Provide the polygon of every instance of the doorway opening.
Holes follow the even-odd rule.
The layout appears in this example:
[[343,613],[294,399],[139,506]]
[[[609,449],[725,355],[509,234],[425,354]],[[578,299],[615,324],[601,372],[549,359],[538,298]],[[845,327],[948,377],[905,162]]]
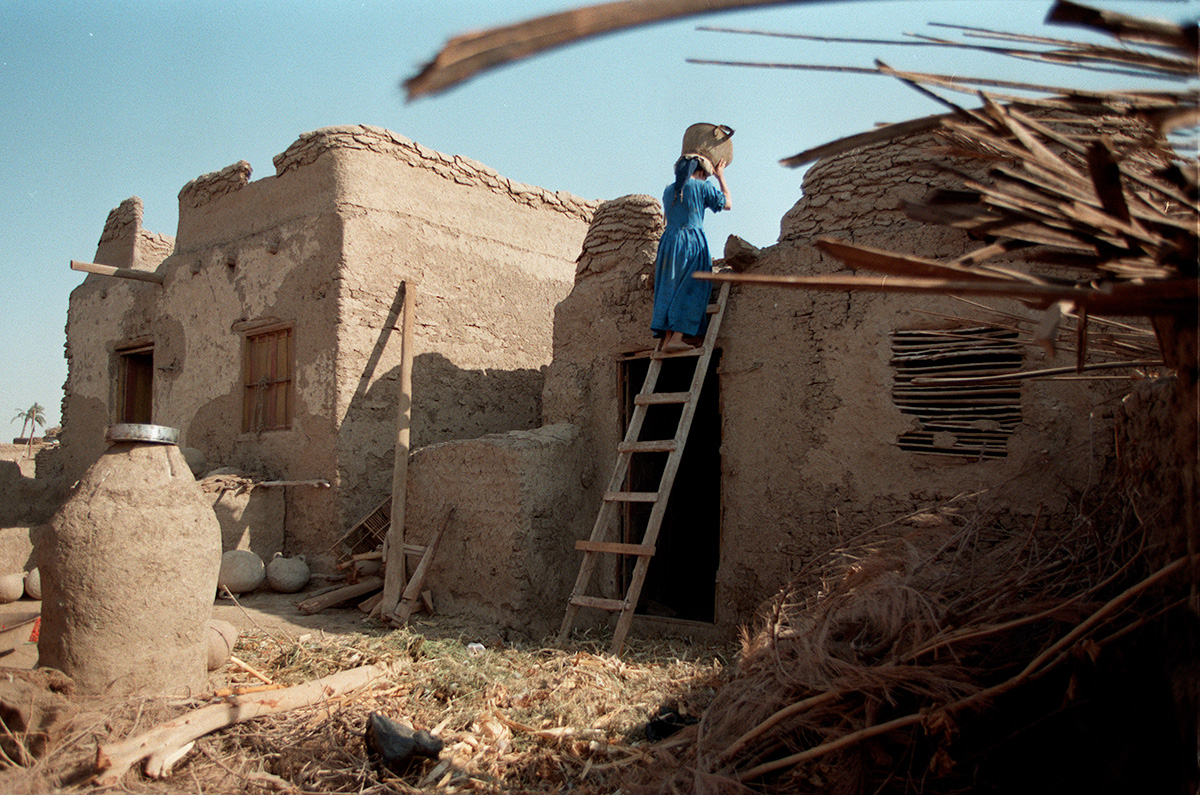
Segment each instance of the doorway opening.
[[[713,353],[656,544],[656,553],[651,560],[636,610],[636,614],[710,623],[715,620],[716,577],[720,556],[721,476],[721,426],[718,378],[719,349]],[[642,387],[651,360],[645,353],[621,360],[619,370],[623,425],[628,428],[634,407],[634,399]],[[631,491],[657,491],[666,465],[668,453],[639,453],[632,457],[626,488]],[[639,440],[669,439],[675,437],[683,407],[679,404],[648,405]],[[664,359],[656,392],[688,392],[696,360],[689,358]],[[640,543],[646,529],[652,505],[646,503],[626,502],[620,519],[623,542]],[[636,557],[624,557],[620,569],[623,592],[627,592]]]
[[117,422],[147,424],[152,423],[153,385],[153,345],[148,345],[118,351],[118,383]]

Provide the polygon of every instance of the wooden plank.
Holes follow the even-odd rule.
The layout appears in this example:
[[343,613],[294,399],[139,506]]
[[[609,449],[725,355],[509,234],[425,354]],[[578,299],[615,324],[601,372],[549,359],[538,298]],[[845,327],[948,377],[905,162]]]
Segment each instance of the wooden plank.
[[677,449],[678,445],[674,439],[668,439],[664,440],[655,440],[628,442],[622,442],[618,444],[617,451],[623,453],[654,452],[669,452]]
[[358,609],[362,612],[368,614],[373,613],[376,607],[383,598],[382,591],[379,591],[372,596],[358,604]]
[[604,610],[612,612],[624,610],[627,605],[627,601],[588,596],[571,596],[571,603],[576,606]]
[[1000,280],[1006,277],[993,275],[980,268],[967,267],[948,262],[944,263],[913,255],[904,255],[873,247],[848,244],[830,237],[821,237],[813,242],[817,248],[855,267],[860,267],[876,271],[904,276],[955,278],[978,280]]
[[702,347],[695,347],[686,350],[672,351],[662,351],[657,349],[651,353],[651,358],[654,359],[700,357],[703,353]]
[[653,556],[656,551],[655,545],[637,544],[583,540],[576,540],[575,549],[588,552],[628,555],[640,555]]
[[603,495],[603,500],[607,502],[656,502],[659,496],[659,492],[638,492],[616,491],[608,491]]
[[297,605],[297,609],[304,614],[309,615],[357,597],[363,596],[382,587],[385,582],[379,577],[369,577],[356,584],[343,587],[316,597],[302,601]]
[[687,392],[672,392],[666,393],[637,394],[634,399],[634,405],[656,405],[685,403],[691,399],[691,394]]
[[411,422],[413,347],[413,316],[416,294],[416,285],[402,280],[400,288],[403,292],[401,362],[392,489],[390,526],[388,531],[384,594],[381,604],[381,613],[388,616],[395,611],[406,585],[406,564],[404,550],[404,523]]
[[418,601],[427,575],[437,549],[454,514],[454,509],[450,508],[427,546],[426,551],[407,585],[398,608],[391,616],[393,621],[401,626],[405,625]]
[[95,274],[141,281],[162,285],[165,279],[163,275],[154,272],[128,268],[122,268],[94,263],[71,260],[70,265],[72,270]]

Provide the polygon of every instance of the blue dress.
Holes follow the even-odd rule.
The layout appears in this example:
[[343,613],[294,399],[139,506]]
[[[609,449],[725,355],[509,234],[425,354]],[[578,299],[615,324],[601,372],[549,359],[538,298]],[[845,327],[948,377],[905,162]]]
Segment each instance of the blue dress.
[[681,199],[675,200],[675,184],[668,185],[663,193],[666,227],[659,244],[656,257],[653,313],[651,326],[654,337],[663,337],[669,331],[677,331],[686,336],[699,336],[705,333],[708,323],[707,308],[711,294],[711,283],[691,278],[694,272],[712,272],[712,260],[703,227],[705,208],[717,213],[725,208],[725,196],[719,188],[705,180],[687,178],[683,186]]

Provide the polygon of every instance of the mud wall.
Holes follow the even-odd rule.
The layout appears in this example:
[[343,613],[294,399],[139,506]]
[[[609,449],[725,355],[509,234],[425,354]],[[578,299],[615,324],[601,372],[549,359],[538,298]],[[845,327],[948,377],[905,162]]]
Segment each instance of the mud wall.
[[[1070,491],[1095,485],[1098,459],[1111,445],[1112,391],[1082,382],[1025,382],[1020,391],[1020,422],[1002,458],[988,460],[907,452],[896,441],[914,423],[893,401],[892,331],[903,329],[938,329],[994,323],[997,317],[948,298],[734,287],[719,341],[721,494],[720,568],[717,576],[716,625],[730,631],[822,548],[968,490],[986,490],[1015,517],[1050,515],[1065,508]],[[614,461],[615,445],[622,435],[617,388],[618,358],[648,346],[657,201],[636,195],[601,206],[592,227],[598,244],[591,253],[586,242],[575,288],[556,313],[555,354],[544,395],[545,422],[575,422],[595,457],[598,474],[588,492],[589,513],[570,532],[585,536]],[[806,174],[803,197],[782,220],[780,242],[762,251],[754,272],[807,275],[843,272],[843,266],[811,246],[818,234],[937,258],[956,255],[979,246],[958,232],[912,222],[899,210],[902,199],[917,199],[943,179],[915,166],[925,157],[908,146],[893,144],[861,149],[817,164]],[[1074,363],[1025,346],[1026,368]],[[1035,321],[1033,313],[1009,301],[1002,310]]]
[[336,276],[340,307],[337,334],[336,414],[341,420],[338,449],[344,525],[355,522],[391,493],[401,354],[400,281],[409,281],[415,290],[413,388],[411,447],[539,426],[544,370],[550,360],[553,306],[570,291],[575,264],[595,203],[510,181],[484,165],[462,157],[441,154],[379,127],[334,127],[303,136],[275,161],[278,170],[290,170],[327,151],[336,155],[339,214],[344,223],[343,264]]
[[495,628],[497,634],[540,638],[559,628],[576,571],[563,563],[564,545],[572,546],[562,531],[585,509],[581,484],[590,470],[576,427],[565,423],[531,430],[488,435],[474,440],[453,441],[425,447],[415,453],[410,470],[406,541],[424,546],[453,509],[427,578],[437,611],[451,615],[472,617]]
[[[274,480],[328,480],[334,488],[287,488],[285,549],[320,559],[338,535],[390,491],[400,349],[397,289],[402,278],[418,281],[413,445],[538,424],[543,367],[549,362],[551,309],[567,290],[592,206],[580,200],[509,182],[480,164],[438,154],[378,128],[338,127],[307,133],[276,159],[276,175],[252,182],[246,162],[198,178],[180,190],[179,229],[169,256],[161,260],[164,238],[141,231],[140,203],[110,217],[95,258],[106,264],[157,270],[164,285],[90,275],[72,294],[67,328],[69,373],[64,402],[63,467],[67,478],[77,478],[104,449],[103,429],[117,418],[120,351],[130,345],[153,345],[153,423],[181,428],[181,445],[199,448],[211,467],[230,467]],[[288,430],[242,432],[243,350],[247,333],[282,325],[293,330],[292,423]]]

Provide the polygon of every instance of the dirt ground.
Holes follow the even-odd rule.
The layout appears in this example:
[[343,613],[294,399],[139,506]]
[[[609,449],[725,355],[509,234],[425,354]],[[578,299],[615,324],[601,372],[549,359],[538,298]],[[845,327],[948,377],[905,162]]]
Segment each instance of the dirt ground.
[[[362,634],[377,634],[387,629],[380,622],[365,615],[354,607],[328,609],[313,615],[304,615],[295,606],[308,597],[311,591],[294,594],[281,594],[265,589],[234,598],[216,598],[213,608],[213,618],[230,622],[242,633],[258,631],[266,634],[287,637],[293,640]],[[41,602],[25,598],[14,602],[0,605],[0,667],[31,669],[36,666],[38,657],[37,645],[29,640],[32,625],[25,623],[40,614]],[[446,615],[430,617],[418,614],[413,621],[413,628],[429,636],[460,638],[464,643],[477,642],[490,646],[502,640],[493,629]]]

